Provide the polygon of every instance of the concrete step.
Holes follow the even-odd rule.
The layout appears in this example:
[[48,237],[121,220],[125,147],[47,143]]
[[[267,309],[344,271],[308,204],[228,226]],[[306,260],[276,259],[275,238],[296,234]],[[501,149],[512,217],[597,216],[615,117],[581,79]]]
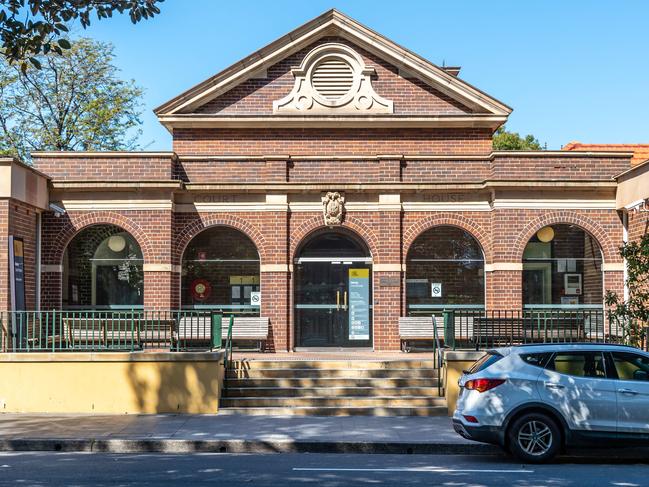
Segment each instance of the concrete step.
[[333,377],[340,378],[436,378],[439,370],[431,368],[417,368],[413,369],[405,368],[375,369],[365,369],[355,368],[345,369],[341,368],[337,369],[326,369],[306,368],[264,368],[244,370],[229,370],[227,374],[227,378],[329,378]]
[[233,368],[239,370],[268,369],[301,369],[305,368],[318,369],[393,369],[391,368],[404,369],[434,368],[434,361],[431,356],[430,360],[413,359],[408,360],[330,360],[253,360],[233,361]]
[[417,407],[252,407],[248,408],[244,407],[219,408],[218,415],[256,415],[279,416],[447,416],[447,406],[443,406]]
[[238,408],[247,407],[371,407],[419,407],[446,406],[446,400],[440,397],[418,396],[393,396],[371,397],[337,396],[339,397],[307,396],[303,397],[238,397],[230,398],[226,397],[221,399],[221,407],[233,407]]
[[414,378],[376,378],[366,377],[344,378],[340,377],[294,378],[243,378],[237,379],[231,378],[226,381],[229,388],[250,387],[259,387],[264,388],[283,387],[287,388],[302,387],[321,387],[325,388],[336,387],[372,387],[381,388],[404,387],[437,387],[437,379],[435,375],[434,377]]
[[346,396],[353,397],[398,396],[417,396],[438,397],[438,387],[402,387],[382,388],[369,385],[361,387],[229,387],[224,390],[224,397],[230,398],[247,397],[312,397],[316,396],[329,397],[335,397]]

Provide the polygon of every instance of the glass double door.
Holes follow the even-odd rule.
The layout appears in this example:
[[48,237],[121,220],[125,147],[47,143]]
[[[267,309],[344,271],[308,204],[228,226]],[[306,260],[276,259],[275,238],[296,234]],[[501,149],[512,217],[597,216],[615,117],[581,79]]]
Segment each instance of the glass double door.
[[372,347],[371,264],[367,262],[336,260],[327,261],[315,261],[299,262],[295,267],[295,343],[297,347]]

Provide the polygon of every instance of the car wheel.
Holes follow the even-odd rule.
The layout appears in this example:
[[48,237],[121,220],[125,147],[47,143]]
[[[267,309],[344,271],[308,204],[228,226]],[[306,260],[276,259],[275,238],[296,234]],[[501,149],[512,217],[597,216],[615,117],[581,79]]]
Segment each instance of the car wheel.
[[556,456],[560,449],[561,443],[561,432],[555,421],[546,415],[541,413],[528,413],[515,420],[509,429],[508,434],[508,447],[512,454],[519,459],[527,463],[542,463],[550,461]]

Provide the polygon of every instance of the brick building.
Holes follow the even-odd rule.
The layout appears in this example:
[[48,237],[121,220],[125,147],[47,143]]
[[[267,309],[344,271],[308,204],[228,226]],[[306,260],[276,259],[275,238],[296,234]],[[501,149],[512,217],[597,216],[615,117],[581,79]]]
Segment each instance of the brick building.
[[26,301],[27,309],[215,309],[270,318],[269,350],[281,351],[313,347],[400,349],[398,318],[448,309],[518,310],[530,308],[602,310],[604,289],[623,292],[624,265],[616,250],[628,233],[623,223],[631,221],[633,238],[646,231],[647,164],[631,165],[633,151],[578,147],[571,151],[493,152],[492,133],[506,121],[512,109],[457,77],[460,69],[435,65],[338,12],[330,10],[158,108],[155,113],[174,138],[171,152],[33,153],[33,168],[11,159],[1,159],[0,228],[0,309],[9,309],[8,237],[21,237],[25,243]]

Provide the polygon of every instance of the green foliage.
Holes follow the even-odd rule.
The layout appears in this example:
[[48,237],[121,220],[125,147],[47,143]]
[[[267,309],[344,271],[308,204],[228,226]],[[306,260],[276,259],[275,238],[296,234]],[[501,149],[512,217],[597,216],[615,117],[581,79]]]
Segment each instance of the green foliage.
[[627,341],[634,345],[639,344],[645,329],[649,324],[649,234],[645,234],[640,240],[627,243],[620,248],[620,255],[625,259],[627,267],[626,285],[628,290],[628,299],[625,300],[612,291],[607,291],[605,299],[606,305],[610,307],[609,314],[612,323],[618,322],[622,325]]
[[506,130],[505,125],[498,128],[493,137],[493,150],[542,150],[543,148],[537,139],[533,135],[529,134],[522,138],[517,132],[510,132]]
[[112,45],[81,38],[61,55],[50,54],[37,56],[42,69],[23,71],[16,65],[0,60],[0,152],[28,160],[30,150],[126,150],[136,148],[139,134],[142,90],[132,81],[121,80],[118,76],[118,69],[112,64],[114,57]]
[[147,19],[161,13],[156,4],[165,0],[0,0],[0,40],[2,46],[0,50],[10,63],[18,63],[25,72],[30,64],[39,70],[42,64],[37,55],[53,52],[61,55],[64,50],[70,49],[71,43],[66,37],[69,30],[67,24],[77,19],[84,29],[90,25],[93,12],[99,20],[112,17],[113,12],[128,13],[132,22],[136,23],[143,19]]

